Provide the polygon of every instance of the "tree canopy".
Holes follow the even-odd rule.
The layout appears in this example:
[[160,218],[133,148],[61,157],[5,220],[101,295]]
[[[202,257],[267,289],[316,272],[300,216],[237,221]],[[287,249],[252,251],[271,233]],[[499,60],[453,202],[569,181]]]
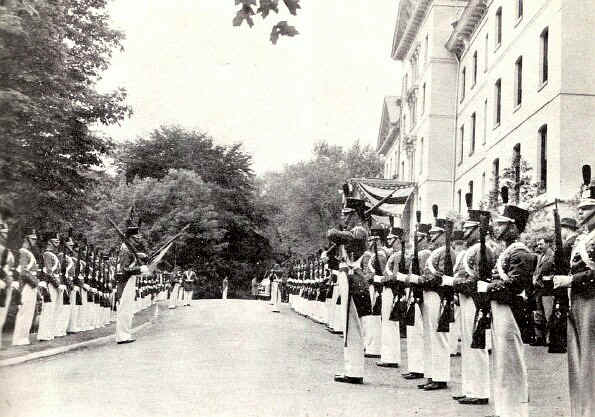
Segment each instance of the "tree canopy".
[[71,211],[83,207],[85,203],[85,193],[96,181],[92,168],[102,165],[102,159],[112,148],[112,142],[90,128],[96,124],[113,125],[131,113],[125,102],[125,91],[121,89],[105,93],[97,92],[96,85],[102,73],[108,67],[113,49],[121,47],[122,34],[110,27],[106,6],[107,0],[4,0],[0,6],[0,134],[3,148],[0,158],[0,187],[3,198],[14,201],[17,207],[30,207],[37,222],[57,223]]
[[260,189],[261,197],[269,209],[270,222],[274,227],[269,236],[274,246],[279,247],[279,251],[304,256],[311,254],[326,244],[326,231],[339,222],[342,205],[339,193],[345,180],[352,177],[379,177],[382,172],[382,162],[369,144],[362,147],[358,140],[348,149],[321,141],[315,145],[312,159],[288,165],[279,173],[269,173],[264,176]]

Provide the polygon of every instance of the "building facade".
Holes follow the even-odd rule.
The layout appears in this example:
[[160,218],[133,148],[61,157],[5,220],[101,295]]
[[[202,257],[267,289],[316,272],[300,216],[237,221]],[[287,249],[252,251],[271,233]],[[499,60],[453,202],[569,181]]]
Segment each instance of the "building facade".
[[442,213],[451,208],[452,202],[454,151],[452,144],[456,115],[455,106],[457,75],[457,62],[454,55],[444,47],[451,33],[450,24],[466,5],[465,1],[400,0],[391,54],[392,58],[402,63],[402,85],[400,99],[400,111],[399,130],[385,142],[379,144],[378,149],[385,156],[385,177],[417,183],[417,187],[403,216],[403,227],[410,229],[414,223],[409,214],[419,209],[422,213],[422,222],[432,221],[431,205],[438,204]]
[[453,206],[460,212],[465,212],[464,194],[472,192],[475,207],[503,184],[502,173],[507,167],[511,167],[514,151],[518,152],[529,168],[532,182],[536,183],[547,200],[555,198],[569,198],[577,193],[580,181],[580,165],[594,162],[595,146],[589,131],[595,121],[595,60],[589,57],[592,50],[592,34],[590,30],[594,23],[595,3],[589,2],[550,0],[471,0],[459,16],[446,46],[459,60],[457,99],[457,130],[454,143],[456,157],[454,180]]
[[595,142],[589,131],[595,124],[595,61],[592,57],[592,32],[588,29],[595,26],[595,3],[557,0],[520,0],[412,1],[401,0],[392,56],[403,62],[403,89],[401,97],[401,126],[399,135],[385,152],[385,157],[397,155],[398,164],[392,163],[385,171],[386,177],[415,181],[418,186],[418,195],[414,202],[424,213],[424,221],[428,221],[429,208],[433,202],[466,215],[465,193],[472,192],[474,209],[488,203],[488,197],[504,184],[503,174],[511,165],[515,151],[527,165],[532,182],[547,201],[575,196],[580,186],[580,166],[595,163]]

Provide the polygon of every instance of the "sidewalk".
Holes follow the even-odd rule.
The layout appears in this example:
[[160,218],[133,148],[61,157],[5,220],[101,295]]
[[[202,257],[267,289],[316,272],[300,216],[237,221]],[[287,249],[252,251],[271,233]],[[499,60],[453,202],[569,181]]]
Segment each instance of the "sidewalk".
[[[11,346],[12,334],[2,334],[2,348],[0,351],[0,367],[9,366],[44,357],[51,356],[73,350],[97,344],[112,342],[115,336],[115,322],[104,327],[79,333],[72,334],[49,341],[36,341],[36,335],[31,333],[30,337],[32,344],[23,346]],[[155,311],[155,306],[153,305],[140,311],[134,315],[133,324],[133,332],[136,332],[150,325]],[[160,313],[167,308],[166,302],[160,302],[159,307]]]

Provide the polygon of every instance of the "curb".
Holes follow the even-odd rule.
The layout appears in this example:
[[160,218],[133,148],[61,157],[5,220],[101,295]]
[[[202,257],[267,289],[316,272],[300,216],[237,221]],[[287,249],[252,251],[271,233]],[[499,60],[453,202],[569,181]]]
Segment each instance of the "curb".
[[[57,355],[82,348],[105,343],[115,340],[115,334],[105,336],[69,345],[48,349],[42,351],[30,353],[22,356],[6,359],[0,361],[0,368],[16,365],[34,360]],[[153,324],[152,320],[150,320],[132,329],[132,333],[135,333]]]

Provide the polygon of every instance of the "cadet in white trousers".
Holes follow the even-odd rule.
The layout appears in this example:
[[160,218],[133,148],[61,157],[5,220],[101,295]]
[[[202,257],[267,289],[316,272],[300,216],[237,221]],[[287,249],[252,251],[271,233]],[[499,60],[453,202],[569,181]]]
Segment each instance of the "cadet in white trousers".
[[38,281],[36,277],[38,268],[36,259],[32,252],[34,246],[37,240],[36,231],[30,228],[25,230],[25,236],[22,247],[20,249],[20,259],[21,299],[22,303],[19,307],[15,322],[12,345],[26,345],[30,344],[30,340],[29,336],[35,311],[37,299],[37,291]]
[[[479,236],[479,226],[480,216],[484,215],[489,217],[490,213],[470,209],[470,197],[465,196],[468,201],[468,211],[469,219],[464,222],[463,227],[464,236],[468,247],[457,260],[453,286],[459,297],[461,329],[461,393],[453,396],[453,398],[463,404],[477,405],[486,404],[489,398],[490,392],[489,357],[487,348],[471,348],[476,314],[476,306],[473,297],[476,292],[479,275],[479,255],[480,251]],[[495,261],[495,255],[491,245],[486,241],[487,270],[491,271]]]

